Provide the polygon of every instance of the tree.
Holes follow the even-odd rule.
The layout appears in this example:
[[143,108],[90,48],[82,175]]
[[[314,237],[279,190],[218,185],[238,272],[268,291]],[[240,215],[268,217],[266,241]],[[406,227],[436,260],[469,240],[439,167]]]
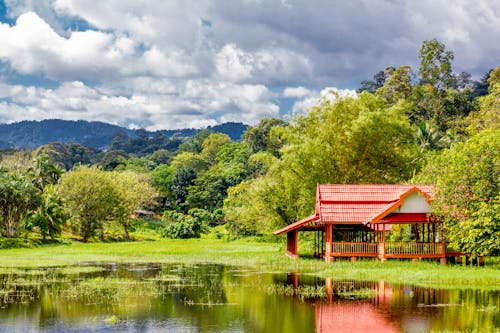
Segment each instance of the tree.
[[489,91],[488,95],[479,98],[479,110],[475,112],[472,112],[469,118],[470,124],[469,131],[473,134],[485,129],[500,130],[500,67],[499,65],[497,68],[491,71],[488,79],[489,87]]
[[500,160],[497,155],[500,150],[500,130],[484,130],[471,137],[468,141],[454,145],[449,150],[445,150],[439,155],[431,157],[414,182],[436,184],[436,191],[433,206],[435,213],[444,216],[446,230],[452,245],[458,250],[479,255],[487,255],[493,253],[493,248],[484,244],[490,243],[490,238],[499,239],[498,228],[489,229],[479,230],[483,227],[488,228],[498,219],[495,211],[498,207],[498,199],[500,187]]
[[454,58],[454,55],[452,51],[446,50],[445,45],[440,42],[436,39],[428,40],[423,42],[419,52],[420,62],[419,75],[420,73],[421,84],[430,84],[438,90],[452,88],[456,87],[457,80],[452,71],[452,62]]
[[26,228],[31,229],[35,227],[39,229],[44,240],[48,235],[53,239],[61,234],[62,227],[63,227],[67,220],[67,215],[63,207],[62,202],[58,194],[53,185],[47,185],[44,189],[38,207],[32,212],[28,216],[26,220]]
[[231,139],[226,134],[216,133],[212,133],[203,141],[202,146],[202,150],[200,154],[201,158],[209,165],[215,165],[216,161],[217,154],[220,148],[221,147],[230,143],[231,143]]
[[123,172],[114,172],[110,174],[112,180],[117,189],[119,196],[119,202],[115,209],[117,219],[124,229],[125,237],[126,239],[130,239],[129,232],[131,224],[131,215],[135,210],[142,209],[150,209],[155,206],[158,195],[157,191],[151,186],[151,178],[147,175],[128,171]]
[[[317,183],[395,183],[408,178],[415,167],[412,163],[416,153],[416,149],[412,141],[412,130],[404,112],[407,105],[401,102],[388,109],[384,99],[365,92],[355,98],[338,99],[334,102],[324,101],[309,111],[307,115],[297,115],[288,127],[280,129],[284,144],[281,150],[281,158],[270,167],[266,175],[238,186],[238,190],[230,189],[225,210],[228,221],[236,224],[242,221],[254,221],[254,223],[267,223],[271,221],[277,227],[289,224],[312,213],[314,206],[314,198]],[[259,207],[257,210],[247,206]]]
[[24,220],[32,210],[36,209],[40,201],[40,190],[35,186],[30,178],[24,175],[20,175],[2,170],[0,170],[0,226],[2,235],[9,238],[18,237],[21,232]]
[[363,80],[361,83],[361,87],[357,89],[357,92],[360,93],[364,91],[370,92],[371,93],[375,93],[377,89],[382,88],[385,83],[388,77],[387,74],[390,70],[395,70],[395,68],[393,67],[389,67],[384,70],[382,70],[378,72],[373,76],[373,80]]
[[437,128],[431,126],[429,122],[423,122],[417,126],[415,136],[415,140],[418,147],[423,151],[427,150],[428,151],[437,150],[449,147],[450,141],[448,137],[444,133],[440,132]]
[[494,69],[491,69],[491,70],[483,74],[482,78],[478,81],[474,81],[472,89],[473,89],[473,94],[474,98],[480,97],[488,94],[489,83],[488,82],[489,76],[491,72]]
[[35,159],[33,163],[34,165],[28,171],[34,179],[36,184],[41,191],[48,185],[55,185],[59,180],[63,172],[50,158],[47,154],[39,154]]
[[172,189],[173,181],[175,170],[172,166],[162,164],[155,168],[151,174],[153,186],[158,190],[159,194],[158,199],[160,206],[169,210],[174,210],[174,207],[176,199],[174,196]]
[[397,102],[402,99],[407,99],[411,94],[412,89],[411,80],[412,70],[410,66],[401,66],[396,69],[390,68],[387,71],[386,75],[387,79],[382,87],[376,90],[376,94],[386,99],[391,106]]
[[274,139],[271,132],[273,127],[283,127],[288,126],[286,122],[280,119],[276,118],[264,118],[255,126],[248,129],[243,135],[243,140],[248,147],[249,151],[253,154],[262,151],[266,151],[276,156],[280,155],[279,154],[279,148],[281,147],[280,143],[275,140]]
[[121,209],[122,201],[121,195],[109,174],[95,167],[81,167],[63,175],[57,189],[61,196],[64,207],[70,218],[71,224],[79,233],[85,242],[99,230],[101,235],[104,223],[111,220],[118,219],[122,216],[123,212]]
[[202,153],[201,152],[202,148],[202,144],[207,137],[212,133],[208,130],[204,130],[195,135],[195,136],[191,137],[186,140],[180,145],[178,150],[180,153],[185,152],[190,152],[196,154]]
[[236,185],[246,179],[249,175],[248,163],[249,153],[247,146],[241,142],[234,142],[219,146],[215,159],[216,164],[212,165],[209,170],[200,174],[194,181],[192,186],[188,187],[188,194],[186,200],[190,208],[199,208],[212,212],[217,209],[222,208],[223,200],[226,196],[226,192],[228,187]]
[[196,173],[192,169],[188,168],[180,168],[175,171],[174,175],[172,180],[171,191],[175,199],[175,204],[178,208],[180,210],[186,211],[185,207],[186,198],[188,194],[188,188],[193,182],[196,177]]

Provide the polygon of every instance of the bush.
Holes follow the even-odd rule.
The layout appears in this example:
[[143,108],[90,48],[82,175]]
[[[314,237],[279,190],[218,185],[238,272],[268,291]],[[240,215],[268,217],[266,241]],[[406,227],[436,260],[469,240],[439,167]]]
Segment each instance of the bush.
[[0,237],[0,249],[21,248],[30,248],[38,246],[39,245],[25,238],[6,238]]
[[206,229],[205,223],[197,216],[193,215],[186,215],[173,211],[165,211],[163,218],[166,223],[166,227],[164,228],[162,233],[162,237],[175,238],[185,239],[188,238],[199,238],[202,232],[204,232]]

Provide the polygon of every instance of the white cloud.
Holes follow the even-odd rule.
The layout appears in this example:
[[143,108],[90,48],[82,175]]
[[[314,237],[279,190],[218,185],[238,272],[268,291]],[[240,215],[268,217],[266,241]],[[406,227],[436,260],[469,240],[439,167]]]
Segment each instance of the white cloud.
[[282,48],[268,48],[259,50],[255,52],[246,52],[239,48],[234,44],[227,44],[216,54],[216,65],[219,77],[235,82],[253,82],[257,80],[261,82],[274,82],[293,80],[297,77],[304,79],[311,76],[313,71],[312,65],[308,57],[297,53],[291,50],[287,50]]
[[[486,0],[449,2],[445,0],[397,1],[388,0],[318,1],[313,4],[302,1],[228,1],[206,0],[193,1],[121,0],[95,1],[90,6],[88,0],[5,0],[9,17],[17,20],[14,25],[0,24],[0,64],[4,82],[18,82],[11,77],[24,76],[53,80],[58,87],[53,89],[0,83],[1,120],[52,118],[102,120],[132,126],[159,128],[194,127],[229,120],[254,123],[264,116],[279,116],[278,100],[282,98],[298,99],[293,109],[305,111],[323,96],[334,96],[320,91],[322,87],[332,86],[356,88],[360,82],[387,66],[412,65],[415,70],[418,65],[418,50],[423,40],[437,38],[455,53],[455,71],[470,71],[477,78],[500,63],[500,2]],[[92,30],[71,31],[69,21],[77,20]],[[337,90],[337,94],[351,96],[349,91]]]
[[283,96],[288,98],[292,97],[301,98],[312,95],[314,92],[308,89],[301,86],[297,87],[289,87],[285,88],[283,92]]
[[309,91],[308,95],[303,95],[301,99],[295,102],[292,109],[294,112],[298,112],[302,113],[306,112],[323,101],[332,102],[339,98],[357,98],[357,94],[356,91],[347,89],[339,89],[335,87],[327,87],[318,92]]
[[14,69],[24,74],[39,74],[54,80],[89,80],[100,81],[108,77],[117,77],[135,75],[148,75],[164,77],[180,77],[194,74],[197,70],[195,66],[190,63],[190,58],[183,50],[177,49],[165,52],[154,46],[144,51],[139,50],[139,42],[125,36],[116,36],[111,33],[90,30],[72,32],[67,39],[59,35],[43,20],[35,13],[29,12],[21,15],[12,27],[7,24],[0,24],[0,39],[5,43],[0,50],[0,58],[8,62]]
[[[0,119],[4,122],[14,122],[31,119],[38,120],[56,118],[71,120],[97,120],[125,126],[143,127],[152,130],[166,128],[171,129],[185,127],[202,127],[228,121],[237,121],[255,125],[262,117],[275,117],[279,115],[279,108],[273,101],[273,96],[264,85],[217,84],[213,86],[209,81],[188,81],[179,93],[174,92],[168,82],[159,86],[156,92],[140,93],[138,88],[131,96],[111,95],[106,88],[92,88],[78,81],[64,83],[55,89],[50,89],[0,83],[1,97],[9,97],[9,101],[0,102]],[[148,83],[148,79],[136,79],[133,84],[136,88]]]

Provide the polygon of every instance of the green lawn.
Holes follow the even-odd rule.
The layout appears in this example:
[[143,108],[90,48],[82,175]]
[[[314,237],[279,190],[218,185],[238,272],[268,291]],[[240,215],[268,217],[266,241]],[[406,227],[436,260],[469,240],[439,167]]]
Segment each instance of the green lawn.
[[250,267],[265,272],[296,272],[312,274],[322,277],[335,279],[364,280],[404,283],[442,288],[475,288],[500,290],[500,261],[496,258],[488,258],[486,267],[465,267],[453,265],[443,266],[433,262],[388,261],[384,263],[372,260],[367,260],[354,262],[342,261],[327,263],[317,259],[290,259],[284,255],[284,244],[265,243],[248,240],[229,241],[204,238],[200,239],[178,240],[165,239],[153,241],[104,243],[73,243],[65,245],[47,245],[35,248],[9,249],[0,250],[0,272],[23,267],[31,268],[53,266],[68,266],[91,262],[118,263],[184,263],[188,264],[211,263]]

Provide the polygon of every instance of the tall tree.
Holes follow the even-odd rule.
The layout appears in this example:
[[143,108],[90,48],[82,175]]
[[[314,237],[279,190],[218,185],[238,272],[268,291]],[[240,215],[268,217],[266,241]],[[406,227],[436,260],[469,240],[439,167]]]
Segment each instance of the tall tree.
[[452,62],[454,58],[453,52],[449,50],[446,50],[445,45],[436,39],[428,40],[423,42],[419,52],[420,60],[420,65],[419,72],[422,85],[423,84],[429,84],[439,90],[442,89],[454,88],[457,84],[457,80],[452,70]]

